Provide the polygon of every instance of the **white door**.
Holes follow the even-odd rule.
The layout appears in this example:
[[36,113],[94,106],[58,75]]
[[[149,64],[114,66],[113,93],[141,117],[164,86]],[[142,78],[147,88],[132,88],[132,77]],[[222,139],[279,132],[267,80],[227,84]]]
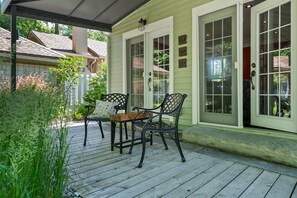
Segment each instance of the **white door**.
[[140,36],[127,40],[127,59],[128,73],[128,77],[129,81],[128,88],[130,95],[129,106],[132,107],[143,107],[145,102],[147,102],[143,100],[145,100],[144,83],[145,79],[144,78],[144,63],[145,59],[144,52],[144,40],[143,36]]
[[169,35],[166,29],[156,31],[149,34],[148,63],[149,70],[147,75],[148,77],[148,88],[149,96],[150,100],[148,106],[151,107],[155,107],[159,106],[162,102],[164,98],[166,93],[169,93],[170,87],[170,58],[171,54],[170,49],[170,42]]
[[200,122],[238,126],[237,78],[237,71],[235,67],[237,54],[236,19],[236,5],[228,8],[200,17],[199,26],[199,52],[199,77],[200,81],[199,85],[200,95]]
[[133,38],[127,41],[128,51],[127,55],[128,65],[128,74],[130,81],[128,89],[131,96],[131,101],[130,106],[131,108],[136,106],[150,108],[160,105],[163,100],[166,93],[169,93],[170,87],[170,68],[170,56],[172,56],[170,49],[170,40],[169,34],[167,29],[163,29],[147,33],[142,36]]
[[251,123],[252,125],[288,131],[297,132],[296,113],[296,108],[295,103],[297,102],[296,97],[296,70],[295,66],[296,62],[296,36],[292,29],[297,22],[293,15],[293,11],[296,12],[296,4],[290,1],[278,0],[269,0],[255,6],[251,12],[251,72],[252,76],[251,105]]

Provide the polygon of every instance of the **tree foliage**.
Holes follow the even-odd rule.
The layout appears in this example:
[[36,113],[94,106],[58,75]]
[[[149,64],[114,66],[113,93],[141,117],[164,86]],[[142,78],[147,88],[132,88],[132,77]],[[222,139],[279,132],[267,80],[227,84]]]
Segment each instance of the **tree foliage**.
[[[93,40],[104,41],[106,42],[107,41],[107,37],[103,32],[95,30],[88,29],[88,38]],[[72,26],[66,25],[62,25],[58,26],[60,27],[60,33],[64,36],[68,36],[68,38],[71,34],[72,36]]]
[[88,32],[88,38],[95,40],[102,41],[106,42],[107,41],[107,37],[104,33],[100,31],[92,30],[89,29]]
[[[20,36],[27,37],[30,30],[35,30],[48,33],[54,33],[54,27],[51,23],[37,20],[19,17],[17,17],[17,27],[20,33]],[[88,38],[95,40],[104,41],[108,40],[106,36],[103,32],[95,30],[88,30]],[[1,27],[9,31],[10,31],[10,15],[0,14],[0,27]],[[72,26],[59,24],[61,25],[59,25],[61,35],[68,36],[72,35]],[[0,10],[1,8],[1,2],[0,4]]]
[[90,79],[89,84],[90,90],[88,90],[84,97],[83,96],[85,102],[91,104],[95,104],[96,102],[100,97],[102,93],[106,93],[107,74],[107,70],[106,63],[103,63],[101,66],[99,71],[96,76],[95,76]]
[[[20,34],[20,36],[27,37],[28,34],[31,29],[44,32],[50,33],[54,32],[54,29],[49,27],[49,24],[50,23],[37,20],[30,19],[21,17],[17,17],[17,29],[19,30]],[[0,27],[1,27],[9,31],[10,31],[10,15],[0,14]],[[1,10],[1,6],[0,4],[0,8]]]
[[50,68],[50,71],[55,75],[57,79],[60,83],[64,83],[68,82],[71,86],[71,84],[76,84],[81,73],[81,69],[84,65],[84,63],[83,58],[79,57],[67,57],[65,58],[60,58],[58,61],[58,67],[52,68]]

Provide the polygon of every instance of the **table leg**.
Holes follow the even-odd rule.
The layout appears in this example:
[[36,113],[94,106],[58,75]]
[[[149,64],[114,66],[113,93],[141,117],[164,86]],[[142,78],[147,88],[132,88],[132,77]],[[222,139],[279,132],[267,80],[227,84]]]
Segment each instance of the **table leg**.
[[130,147],[129,154],[133,153],[132,152],[133,147],[134,143],[135,130],[133,126],[133,123],[131,127],[132,133],[132,138]]
[[114,145],[115,133],[115,122],[111,122],[111,151],[115,150],[114,149]]
[[120,122],[120,154],[122,154],[122,122]]

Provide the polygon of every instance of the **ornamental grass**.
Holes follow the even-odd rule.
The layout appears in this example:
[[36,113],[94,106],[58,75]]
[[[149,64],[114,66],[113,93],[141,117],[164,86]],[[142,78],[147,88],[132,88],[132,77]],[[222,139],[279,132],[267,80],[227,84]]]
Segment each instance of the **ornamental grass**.
[[64,112],[67,107],[64,99],[63,92],[57,87],[52,85],[44,80],[43,76],[32,74],[28,76],[22,76],[17,79],[17,90],[11,93],[9,81],[5,80],[0,83],[0,188],[0,197],[63,197],[63,192],[67,183],[68,173],[66,169],[68,145],[67,140],[68,131],[65,122],[59,121],[64,119]]

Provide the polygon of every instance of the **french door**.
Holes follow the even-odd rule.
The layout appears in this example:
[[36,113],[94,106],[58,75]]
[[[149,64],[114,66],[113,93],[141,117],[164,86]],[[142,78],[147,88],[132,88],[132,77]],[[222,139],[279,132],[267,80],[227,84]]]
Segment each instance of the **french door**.
[[236,5],[228,8],[200,17],[199,26],[199,52],[199,69],[200,111],[200,122],[220,124],[238,126],[237,79],[237,72],[235,65],[237,55],[236,22]]
[[255,6],[251,12],[251,59],[252,62],[251,67],[252,82],[251,89],[251,124],[258,126],[282,130],[295,132],[297,131],[296,116],[296,78],[296,34],[292,29],[297,21],[292,16],[296,9],[296,2],[294,5],[293,1],[275,0],[269,0]]
[[144,107],[151,108],[160,105],[163,100],[166,93],[169,93],[170,87],[170,72],[171,68],[170,63],[170,56],[172,56],[170,49],[170,39],[167,29],[161,29],[161,30],[149,32],[137,37],[128,40],[127,42],[128,50],[127,48],[128,72],[128,76],[130,80],[128,84],[128,89],[131,96],[130,108],[137,106],[140,107]]

